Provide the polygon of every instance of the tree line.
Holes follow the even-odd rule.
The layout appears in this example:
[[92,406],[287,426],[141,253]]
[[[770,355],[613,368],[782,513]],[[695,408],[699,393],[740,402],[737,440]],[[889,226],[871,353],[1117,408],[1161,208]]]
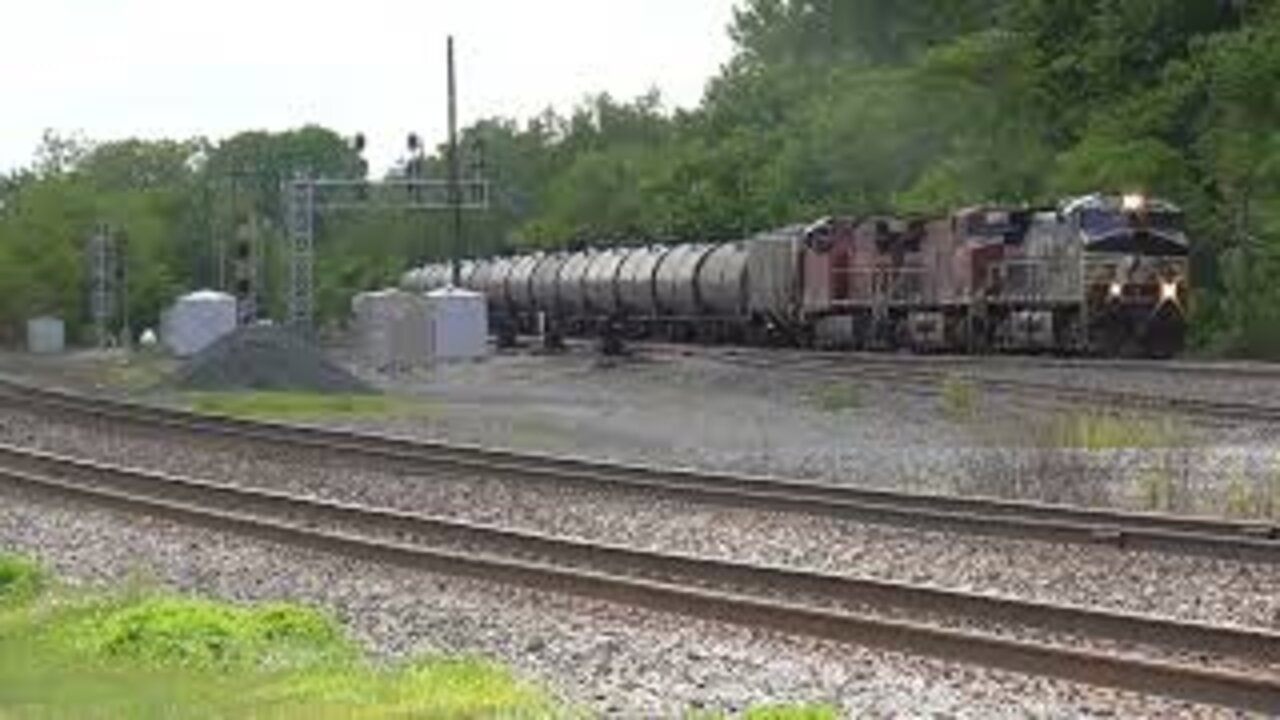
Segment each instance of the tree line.
[[[465,247],[473,254],[609,243],[730,238],[827,214],[932,213],[974,202],[1051,203],[1064,196],[1093,190],[1144,191],[1172,199],[1187,211],[1194,244],[1194,334],[1200,347],[1220,353],[1280,358],[1280,215],[1280,0],[744,0],[728,29],[736,48],[694,109],[669,111],[657,91],[625,101],[600,93],[565,113],[550,110],[528,119],[485,118],[463,129],[460,142],[464,175],[482,174],[492,182],[491,209],[465,218]],[[10,335],[31,314],[56,311],[77,326],[85,316],[83,240],[94,221],[108,220],[128,232],[132,316],[151,323],[174,293],[215,281],[214,238],[228,236],[248,213],[263,218],[268,308],[280,304],[280,181],[300,169],[331,177],[359,178],[365,172],[357,149],[335,130],[308,127],[283,133],[246,132],[217,143],[201,140],[86,143],[49,135],[31,167],[0,179],[0,322]],[[442,257],[449,251],[449,219],[432,213],[328,214],[321,219],[316,284],[323,317],[341,318],[352,291],[388,284],[413,262]],[[444,176],[439,150],[391,172]]]

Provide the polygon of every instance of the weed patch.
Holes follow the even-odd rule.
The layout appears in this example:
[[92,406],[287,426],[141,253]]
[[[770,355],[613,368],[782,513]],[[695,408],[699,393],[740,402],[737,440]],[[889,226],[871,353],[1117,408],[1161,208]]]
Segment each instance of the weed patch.
[[[963,463],[965,472],[956,486],[960,493],[1083,505],[1110,506],[1127,496],[1147,510],[1182,510],[1195,494],[1190,491],[1193,454],[1187,445],[1189,433],[1173,420],[1092,412],[1081,412],[1048,417],[1019,418],[1017,422],[995,428],[985,447],[965,457]],[[1134,462],[1148,464],[1142,471],[1132,475]]]
[[1048,430],[1052,435],[1052,443],[1058,447],[1085,450],[1148,449],[1181,445],[1186,441],[1187,432],[1172,419],[1084,412],[1059,417],[1052,422]]
[[125,660],[132,664],[147,666],[175,666],[220,669],[267,667],[306,667],[347,660],[352,654],[335,622],[311,609],[288,605],[242,607],[180,597],[152,597],[118,607],[109,605],[76,622],[69,623],[66,632],[78,655],[96,660]]
[[45,586],[45,572],[35,563],[20,557],[0,554],[0,608],[19,606],[33,599]]
[[817,392],[810,396],[810,400],[816,408],[825,412],[835,413],[860,407],[862,403],[860,387],[852,383],[833,383],[824,386]]
[[941,389],[941,400],[943,413],[950,419],[958,421],[970,419],[974,416],[977,410],[978,398],[978,391],[976,385],[970,380],[955,376],[948,376],[943,382]]

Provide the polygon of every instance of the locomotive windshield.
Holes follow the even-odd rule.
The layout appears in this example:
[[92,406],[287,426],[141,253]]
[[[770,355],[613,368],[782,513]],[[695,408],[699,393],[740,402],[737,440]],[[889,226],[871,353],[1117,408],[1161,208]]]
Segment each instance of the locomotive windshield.
[[1154,210],[1137,213],[1118,209],[1094,207],[1080,209],[1079,214],[1079,224],[1082,231],[1092,237],[1101,237],[1128,230],[1155,230],[1170,234],[1181,233],[1183,229],[1181,213],[1168,210]]

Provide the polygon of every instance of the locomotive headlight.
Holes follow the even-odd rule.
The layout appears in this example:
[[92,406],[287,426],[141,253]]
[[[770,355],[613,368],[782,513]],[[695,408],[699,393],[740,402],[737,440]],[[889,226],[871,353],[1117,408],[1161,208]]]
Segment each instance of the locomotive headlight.
[[1177,280],[1163,280],[1160,285],[1160,296],[1162,302],[1173,302],[1177,300],[1178,296],[1178,286],[1179,284]]
[[1122,206],[1123,210],[1132,212],[1142,210],[1146,204],[1146,198],[1141,194],[1126,194],[1122,196]]
[[1123,285],[1117,281],[1112,281],[1108,288],[1108,294],[1111,299],[1119,299],[1123,293]]

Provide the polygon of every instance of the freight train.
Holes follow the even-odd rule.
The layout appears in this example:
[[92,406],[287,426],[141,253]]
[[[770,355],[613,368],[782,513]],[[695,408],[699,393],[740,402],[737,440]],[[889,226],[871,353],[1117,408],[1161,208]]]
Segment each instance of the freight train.
[[[778,229],[735,242],[621,246],[463,261],[459,270],[463,286],[486,295],[495,329],[503,336],[540,329],[552,335],[593,334],[618,337],[863,349],[908,349],[921,352],[1044,352],[1165,357],[1177,352],[1184,341],[1189,283],[1189,245],[1180,210],[1169,202],[1137,195],[1092,194],[1046,208],[974,206],[938,218],[831,217]],[[423,293],[450,284],[450,266],[443,263],[414,268],[402,277],[402,288]]]

